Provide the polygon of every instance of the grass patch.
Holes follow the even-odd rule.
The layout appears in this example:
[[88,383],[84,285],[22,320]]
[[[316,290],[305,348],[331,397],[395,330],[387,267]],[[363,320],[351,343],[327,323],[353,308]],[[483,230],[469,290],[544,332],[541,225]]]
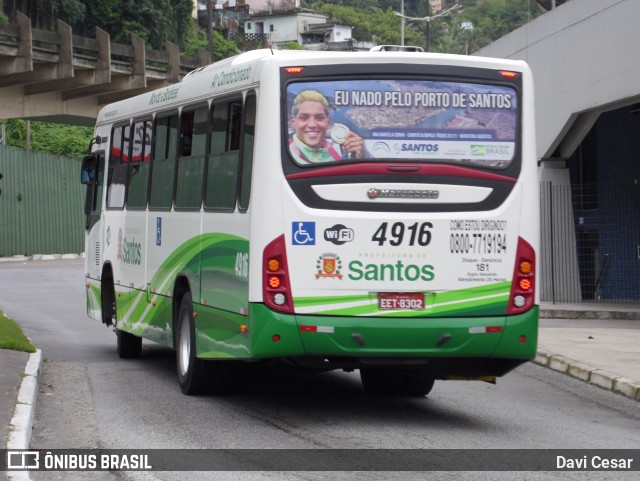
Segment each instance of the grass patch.
[[29,352],[32,353],[36,351],[36,349],[30,341],[24,334],[19,326],[14,321],[7,317],[4,313],[0,311],[0,349],[5,349]]

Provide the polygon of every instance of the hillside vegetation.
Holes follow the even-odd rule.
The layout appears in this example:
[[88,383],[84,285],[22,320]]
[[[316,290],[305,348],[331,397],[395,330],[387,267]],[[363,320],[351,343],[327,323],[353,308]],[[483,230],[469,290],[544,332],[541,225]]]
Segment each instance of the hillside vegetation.
[[[526,23],[543,13],[535,0],[461,0],[457,2],[453,0],[444,0],[445,10],[460,2],[462,8],[451,14],[433,19],[428,24],[428,33],[425,21],[405,21],[405,45],[417,45],[434,52],[465,54],[477,50]],[[401,0],[303,0],[302,5],[317,11],[328,14],[334,23],[353,26],[353,36],[358,40],[373,40],[380,44],[401,44],[401,18],[393,12],[401,12]],[[407,17],[422,18],[433,16],[433,12],[427,12],[427,0],[404,0],[404,12]]]
[[[72,26],[74,34],[93,37],[96,26],[107,31],[115,42],[130,43],[131,33],[143,38],[151,49],[163,50],[167,40],[176,43],[185,55],[194,56],[198,48],[207,48],[206,32],[198,28],[191,16],[193,0],[93,0],[89,2],[78,0],[11,0],[2,2],[3,11],[0,15],[0,21],[10,20],[17,10],[32,18],[35,27],[54,30],[57,18]],[[405,21],[404,44],[421,46],[430,51],[463,54],[470,53],[490,43],[531,20],[542,13],[535,0],[459,0],[463,8],[449,15],[437,18],[428,23],[424,21]],[[328,15],[333,23],[352,26],[354,39],[382,44],[401,44],[401,18],[393,12],[401,11],[401,0],[302,0],[300,5]],[[85,153],[92,135],[92,129],[80,127],[37,122],[31,122],[30,143],[33,149],[71,157],[79,157]],[[26,122],[21,120],[5,121],[7,144],[19,147],[26,147]],[[236,44],[224,38],[217,30],[214,34],[214,59],[218,60],[239,53]],[[434,13],[427,11],[427,0],[404,0],[404,12],[407,17],[424,18]],[[446,9],[458,2],[453,0],[443,0]]]

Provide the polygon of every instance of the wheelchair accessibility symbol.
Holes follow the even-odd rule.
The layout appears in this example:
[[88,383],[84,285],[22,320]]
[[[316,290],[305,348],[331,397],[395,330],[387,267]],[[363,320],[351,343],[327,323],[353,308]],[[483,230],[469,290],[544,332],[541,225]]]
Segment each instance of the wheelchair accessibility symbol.
[[315,222],[292,222],[292,245],[315,245]]

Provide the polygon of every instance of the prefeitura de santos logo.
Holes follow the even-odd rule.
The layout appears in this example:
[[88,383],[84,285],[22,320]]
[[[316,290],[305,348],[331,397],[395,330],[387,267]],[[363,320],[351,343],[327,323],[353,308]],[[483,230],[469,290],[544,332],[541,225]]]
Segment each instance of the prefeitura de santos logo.
[[329,253],[325,253],[318,257],[316,265],[317,272],[315,276],[316,279],[325,278],[337,278],[341,280],[344,276],[341,274],[342,264],[340,257],[335,254]]

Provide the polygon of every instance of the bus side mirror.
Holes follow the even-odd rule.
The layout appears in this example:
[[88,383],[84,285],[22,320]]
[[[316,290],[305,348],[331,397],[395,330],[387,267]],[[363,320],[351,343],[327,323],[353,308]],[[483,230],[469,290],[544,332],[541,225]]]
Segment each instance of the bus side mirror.
[[81,171],[81,184],[91,184],[95,183],[96,172],[97,162],[97,158],[94,154],[90,154],[83,157]]
[[[3,178],[3,174],[0,173],[0,180]],[[0,188],[0,194],[1,196],[1,192],[2,192]]]

